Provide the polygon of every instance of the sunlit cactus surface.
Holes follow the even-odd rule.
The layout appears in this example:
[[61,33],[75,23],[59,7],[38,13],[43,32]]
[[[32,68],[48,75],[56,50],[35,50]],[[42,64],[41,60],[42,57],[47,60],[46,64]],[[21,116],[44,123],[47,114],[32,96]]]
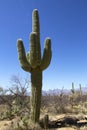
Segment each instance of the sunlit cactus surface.
[[30,51],[26,53],[25,50],[23,43],[23,42],[20,38],[17,42],[18,53],[18,57],[20,62],[20,64],[23,69],[24,70],[31,73],[31,90],[30,107],[31,105],[30,117],[33,122],[37,122],[39,121],[40,111],[41,102],[42,88],[42,71],[46,69],[49,65],[51,60],[52,55],[51,48],[51,39],[49,38],[46,39],[45,42],[43,54],[41,57],[41,53],[40,38],[40,31],[39,16],[38,11],[39,10],[35,9],[32,14],[32,31],[30,35]]

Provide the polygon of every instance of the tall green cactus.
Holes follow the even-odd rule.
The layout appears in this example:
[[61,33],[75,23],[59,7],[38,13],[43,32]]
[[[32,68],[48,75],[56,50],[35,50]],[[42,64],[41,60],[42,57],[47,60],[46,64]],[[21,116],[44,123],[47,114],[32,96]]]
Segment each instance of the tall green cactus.
[[51,42],[50,38],[48,38],[45,40],[45,44],[44,49],[43,56],[41,56],[40,38],[40,33],[39,16],[38,11],[36,8],[33,12],[32,17],[32,22],[33,20],[32,27],[32,31],[30,35],[30,50],[26,55],[23,43],[24,42],[20,39],[17,41],[18,55],[21,67],[26,71],[31,73],[31,92],[30,103],[31,107],[30,116],[31,119],[34,123],[39,121],[40,111],[41,102],[42,90],[42,71],[46,69],[49,65],[51,60],[52,55],[51,48]]

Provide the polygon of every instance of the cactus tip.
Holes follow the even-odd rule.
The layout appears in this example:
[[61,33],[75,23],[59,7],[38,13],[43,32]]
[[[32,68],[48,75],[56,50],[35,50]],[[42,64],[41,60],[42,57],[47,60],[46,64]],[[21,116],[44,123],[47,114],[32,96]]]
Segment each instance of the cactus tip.
[[37,9],[32,10],[35,12],[36,12],[39,10]]
[[51,41],[50,37],[47,37],[46,40],[47,43],[51,42]]
[[22,41],[22,39],[20,38],[16,41]]
[[34,9],[33,12],[34,15],[37,15],[38,13],[38,9]]
[[50,37],[47,37],[48,40],[51,40]]
[[23,42],[21,38],[17,40],[17,46],[20,46],[18,45],[23,44]]
[[16,41],[18,42],[22,42],[22,39],[20,38]]

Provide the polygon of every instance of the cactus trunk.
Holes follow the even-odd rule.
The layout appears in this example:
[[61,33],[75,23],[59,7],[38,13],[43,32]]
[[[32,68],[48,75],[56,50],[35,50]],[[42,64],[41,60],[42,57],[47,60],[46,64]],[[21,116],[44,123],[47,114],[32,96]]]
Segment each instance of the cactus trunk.
[[41,71],[37,72],[39,71],[33,71],[31,74],[31,93],[30,102],[31,106],[30,104],[31,108],[31,112],[30,113],[31,119],[34,123],[37,122],[38,122],[40,114],[41,99],[42,91],[42,72]]

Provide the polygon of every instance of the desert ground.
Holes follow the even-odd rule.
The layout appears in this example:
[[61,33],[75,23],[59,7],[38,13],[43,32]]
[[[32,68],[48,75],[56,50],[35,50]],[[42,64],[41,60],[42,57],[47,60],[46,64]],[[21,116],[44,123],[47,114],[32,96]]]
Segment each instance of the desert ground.
[[[56,94],[46,94],[42,96],[40,114],[40,120],[38,124],[34,124],[30,123],[29,118],[30,120],[30,96],[22,95],[18,94],[14,95],[0,95],[0,130],[87,130],[87,94],[82,94],[82,92],[78,91],[71,91],[71,93],[65,94],[65,93],[61,91],[60,93]],[[46,116],[48,117],[46,120]]]

